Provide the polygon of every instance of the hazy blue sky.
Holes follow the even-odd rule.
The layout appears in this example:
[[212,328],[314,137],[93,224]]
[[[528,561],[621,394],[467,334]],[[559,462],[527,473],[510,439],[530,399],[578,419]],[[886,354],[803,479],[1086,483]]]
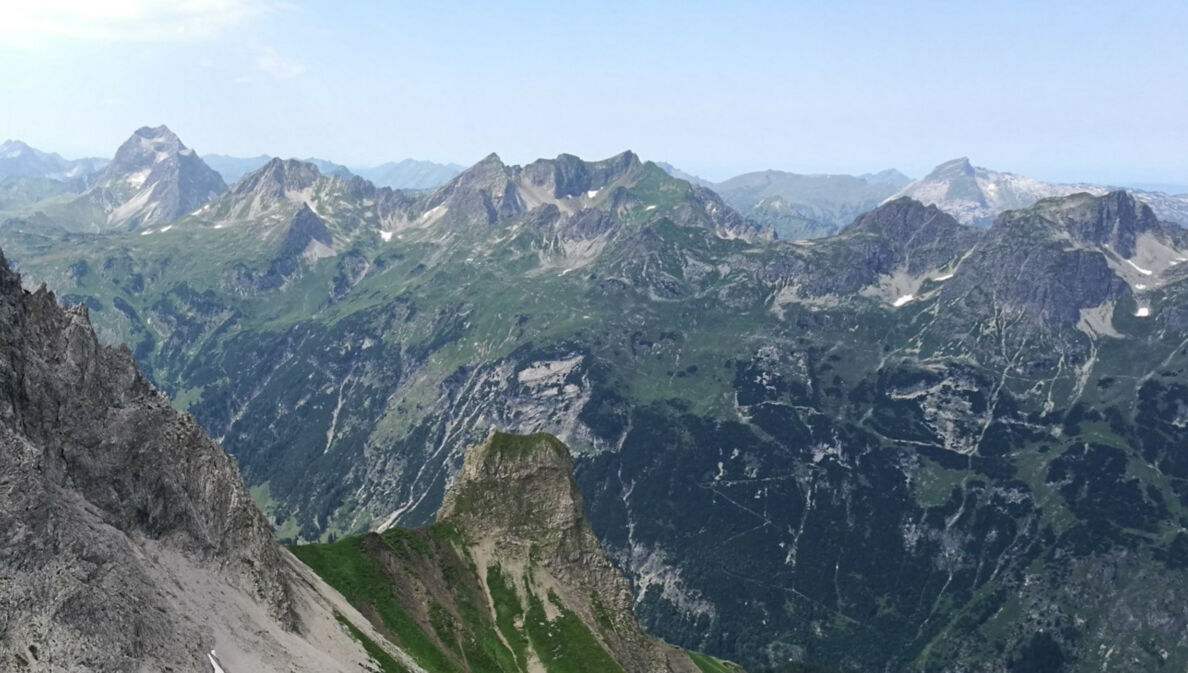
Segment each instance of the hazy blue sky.
[[262,0],[188,0],[171,4],[146,0],[0,2],[0,137],[14,137],[66,155],[109,155],[136,126],[166,123],[199,152],[323,157],[355,165],[409,157],[470,163],[492,151],[516,163],[565,152],[598,159],[628,148],[714,179],[765,167],[807,172],[865,172],[893,166],[917,176],[949,157],[969,155],[975,164],[1056,180],[1188,183],[1188,2],[614,2],[310,2]]

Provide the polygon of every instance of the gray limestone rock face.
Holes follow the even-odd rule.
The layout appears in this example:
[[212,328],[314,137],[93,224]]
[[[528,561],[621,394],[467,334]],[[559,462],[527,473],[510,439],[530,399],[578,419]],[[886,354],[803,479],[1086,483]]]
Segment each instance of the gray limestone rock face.
[[147,227],[171,222],[194,210],[227,191],[227,187],[220,175],[204,163],[200,157],[165,126],[140,128],[118,149],[113,159],[96,178],[94,185],[85,196],[103,207],[108,216],[107,229]]
[[204,435],[190,416],[176,411],[137,369],[127,349],[99,346],[83,306],[62,310],[50,291],[26,292],[0,256],[0,532],[0,670],[210,670],[211,637],[175,609],[166,588],[154,580],[158,553],[177,553],[258,602],[274,620],[290,630],[298,627],[281,549],[273,543],[267,523],[254,506],[232,459]]

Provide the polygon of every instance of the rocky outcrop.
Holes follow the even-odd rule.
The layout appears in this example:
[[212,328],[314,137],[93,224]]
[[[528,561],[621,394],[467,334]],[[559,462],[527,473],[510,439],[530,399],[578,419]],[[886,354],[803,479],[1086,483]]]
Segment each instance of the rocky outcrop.
[[128,350],[98,344],[84,305],[62,310],[49,290],[26,291],[0,255],[0,532],[0,669],[39,671],[210,671],[220,657],[227,673],[255,670],[342,670],[368,659],[359,645],[338,630],[327,593],[291,565],[288,554],[272,541],[269,525],[254,505],[231,458],[203,434],[190,416],[177,412],[137,369]]
[[1017,226],[1017,220],[1026,220],[1023,225],[1035,225],[1036,216],[1054,223],[1060,232],[1066,232],[1071,240],[1079,245],[1108,247],[1124,258],[1134,257],[1138,237],[1144,233],[1162,232],[1164,228],[1150,207],[1138,201],[1126,191],[1116,190],[1098,198],[1086,194],[1078,197],[1043,201],[1031,212],[1024,211],[1007,215],[1004,219],[1004,226]]
[[1141,295],[1164,285],[1188,247],[1188,237],[1181,228],[1159,222],[1151,209],[1123,190],[1100,196],[1083,194],[1041,201],[1031,208],[1001,214],[980,244],[972,249],[953,280],[946,284],[941,294],[942,301],[958,302],[966,311],[988,317],[996,309],[1015,310],[1027,324],[1046,329],[1073,325],[1082,319],[1082,312]]
[[455,525],[471,547],[471,553],[503,567],[523,569],[523,591],[533,586],[547,587],[558,595],[564,605],[581,617],[627,672],[692,671],[698,670],[684,653],[644,634],[633,617],[630,584],[612,565],[586,520],[583,500],[572,477],[573,461],[566,446],[553,436],[545,434],[522,436],[495,432],[481,445],[471,447],[438,513],[438,522]]
[[154,586],[138,541],[145,540],[203,563],[234,586],[258,598],[271,615],[290,628],[297,626],[279,549],[272,543],[269,527],[250,500],[232,460],[205,436],[189,416],[178,414],[137,369],[128,350],[99,346],[83,306],[64,311],[45,287],[32,294],[21,290],[19,277],[0,262],[0,462],[0,526],[7,534],[1,563],[4,567],[0,639],[9,654],[5,665],[21,658],[58,665],[63,661],[85,662],[101,670],[132,670],[150,659],[162,665],[193,668],[206,655]]

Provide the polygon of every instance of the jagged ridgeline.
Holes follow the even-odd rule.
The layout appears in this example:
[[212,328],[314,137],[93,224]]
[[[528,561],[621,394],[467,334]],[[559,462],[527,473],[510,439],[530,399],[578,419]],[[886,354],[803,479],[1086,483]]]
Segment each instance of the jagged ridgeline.
[[662,673],[741,673],[741,668],[705,655],[676,649],[645,634],[634,619],[629,585],[610,562],[586,521],[582,500],[571,475],[573,464],[568,450],[557,438],[544,434],[525,436],[496,433],[471,449],[433,524],[414,530],[400,528],[339,540],[333,543],[295,546],[292,550],[415,658],[426,670],[435,672]]
[[[1106,659],[1114,670],[1181,670],[1188,665],[1188,567],[1188,479],[1185,368],[1188,364],[1188,239],[1127,192],[1065,195],[999,214],[988,228],[964,225],[942,209],[897,197],[855,219],[836,235],[807,242],[775,241],[716,196],[628,153],[593,163],[568,156],[512,167],[491,156],[430,193],[380,189],[361,179],[325,175],[304,162],[273,161],[171,224],[98,235],[64,232],[30,217],[0,228],[21,269],[87,306],[105,341],[129,343],[147,373],[232,453],[280,539],[305,542],[433,521],[467,449],[497,427],[520,433],[548,431],[572,447],[591,528],[632,584],[633,608],[646,629],[669,642],[761,669],[815,662],[846,671],[1098,671]],[[972,171],[979,191],[1006,179]]]

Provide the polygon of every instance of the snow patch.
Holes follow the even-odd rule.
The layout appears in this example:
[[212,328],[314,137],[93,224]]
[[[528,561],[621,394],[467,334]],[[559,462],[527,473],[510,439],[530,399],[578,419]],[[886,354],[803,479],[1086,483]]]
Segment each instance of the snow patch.
[[946,281],[950,279],[954,276],[954,273],[949,273],[944,275],[933,278],[933,280],[937,282],[941,282]]
[[169,225],[160,229],[160,232],[163,233],[170,231],[173,227],[173,225]]
[[428,210],[420,216],[419,221],[422,224],[429,224],[439,219],[447,213],[448,207],[443,203]]
[[1142,274],[1148,276],[1153,275],[1153,271],[1143,268],[1139,266],[1133,261],[1128,259],[1126,262],[1137,271]]
[[152,229],[147,229],[143,231],[142,231],[140,235],[142,236],[146,236],[151,234],[154,233]]
[[587,198],[588,198],[592,199],[596,197],[600,190],[596,189],[595,190],[591,190],[587,192]]
[[207,655],[210,662],[213,668],[213,673],[226,673],[224,669],[221,666],[216,657],[217,657],[215,650],[211,650]]
[[380,231],[379,234],[383,241],[388,242],[392,239],[393,232],[388,231]]
[[892,306],[897,307],[903,306],[914,299],[914,295],[908,294],[899,297],[892,302]]
[[1134,315],[1137,317],[1149,317],[1150,313],[1149,307],[1139,307]]
[[146,168],[128,175],[124,180],[127,184],[135,189],[140,189],[145,183],[151,170]]
[[650,205],[649,205],[644,208],[645,211],[650,211],[655,209],[658,207],[654,204]]

